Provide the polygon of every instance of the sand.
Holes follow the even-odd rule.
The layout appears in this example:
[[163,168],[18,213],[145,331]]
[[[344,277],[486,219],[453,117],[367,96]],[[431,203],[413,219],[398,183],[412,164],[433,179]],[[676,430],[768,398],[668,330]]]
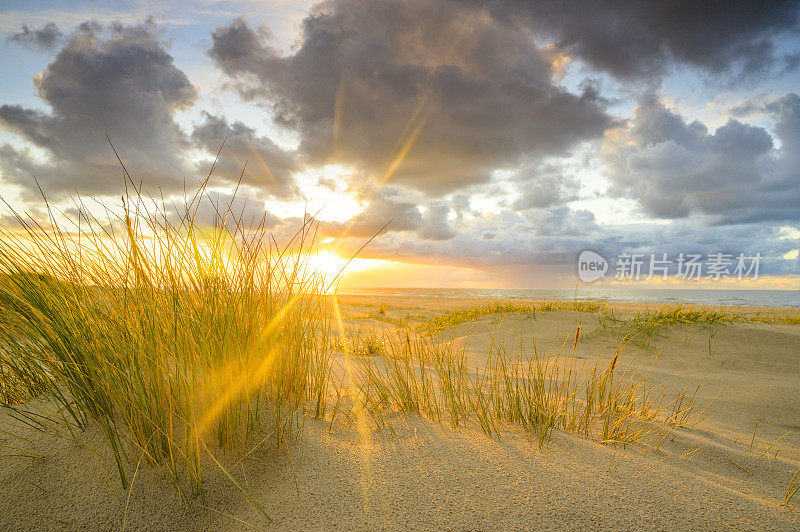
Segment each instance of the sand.
[[[221,460],[272,518],[266,521],[220,471],[208,468],[205,500],[196,498],[185,509],[168,481],[143,468],[137,474],[130,496],[121,492],[109,454],[103,451],[101,435],[91,429],[80,435],[80,443],[29,428],[5,415],[0,415],[0,529],[118,529],[145,530],[246,529],[251,527],[282,530],[407,528],[498,529],[583,529],[608,528],[800,530],[800,508],[791,511],[781,505],[788,481],[800,465],[800,326],[743,323],[723,326],[714,336],[710,355],[707,330],[696,326],[676,326],[646,349],[625,349],[622,362],[636,355],[636,363],[652,367],[650,382],[665,385],[669,394],[700,384],[696,399],[708,409],[700,425],[676,430],[657,451],[633,446],[620,450],[556,431],[550,443],[540,451],[516,425],[504,426],[499,440],[487,438],[475,425],[454,429],[413,416],[389,416],[395,432],[308,419],[290,455],[258,450],[238,465],[234,456]],[[588,357],[607,352],[619,343],[590,314],[562,311],[543,314],[519,326],[531,327],[539,347],[563,340],[578,323],[585,333],[578,354]],[[425,314],[465,303],[343,298],[346,316],[366,316],[383,302],[390,316]],[[452,334],[467,336],[471,361],[479,363],[485,357],[488,335],[496,327],[509,328],[520,316],[510,316],[501,324],[496,315],[454,327]],[[49,404],[39,398],[24,406],[32,411],[46,411]],[[788,432],[766,455],[762,450]],[[350,325],[366,325],[364,320],[352,320]],[[695,449],[695,456],[680,458]]]

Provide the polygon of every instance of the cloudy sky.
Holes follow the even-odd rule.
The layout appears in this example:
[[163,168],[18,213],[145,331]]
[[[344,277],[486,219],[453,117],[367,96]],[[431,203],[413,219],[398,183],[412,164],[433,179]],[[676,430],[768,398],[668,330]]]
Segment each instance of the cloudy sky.
[[277,236],[294,230],[305,212],[318,212],[321,235],[340,256],[350,254],[391,219],[389,227],[364,250],[350,283],[410,286],[573,287],[579,252],[592,249],[613,263],[620,254],[741,254],[763,256],[757,283],[699,283],[706,287],[800,288],[800,5],[796,2],[613,2],[465,0],[356,0],[247,2],[9,1],[0,6],[0,194],[10,205],[36,216],[42,206],[34,175],[51,200],[66,207],[74,195],[116,201],[123,186],[121,170],[105,138],[109,135],[127,165],[151,193],[182,196],[185,184],[199,183],[225,140],[212,188],[223,197],[231,194],[246,162],[239,199],[245,209],[264,215]]

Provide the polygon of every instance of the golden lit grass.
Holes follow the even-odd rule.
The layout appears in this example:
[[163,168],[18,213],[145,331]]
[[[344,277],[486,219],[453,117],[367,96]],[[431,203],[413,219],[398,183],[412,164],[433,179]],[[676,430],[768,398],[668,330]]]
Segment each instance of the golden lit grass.
[[702,307],[687,307],[679,306],[665,306],[654,311],[637,312],[634,316],[618,316],[613,309],[601,313],[599,317],[601,328],[608,330],[613,334],[624,337],[637,344],[644,347],[649,347],[655,338],[662,335],[673,326],[695,325],[706,328],[708,333],[708,350],[710,356],[712,348],[712,341],[722,325],[747,321],[743,315],[730,309],[709,309]]
[[386,354],[385,343],[382,332],[375,328],[365,327],[346,328],[341,335],[335,339],[334,344],[337,349],[341,351],[357,357],[366,357]]
[[783,503],[785,505],[792,509],[794,509],[800,502],[795,501],[798,497],[798,493],[800,493],[800,469],[798,469],[790,480],[788,484]]
[[[714,327],[744,319],[733,312],[672,308],[620,318],[602,302],[554,301],[522,305],[500,302],[439,314],[417,325],[388,317],[385,306],[369,317],[401,327],[395,330],[360,327],[346,332],[338,316],[339,340],[330,342],[336,301],[322,296],[331,288],[307,260],[315,239],[313,221],[309,218],[291,239],[279,247],[260,220],[251,224],[227,205],[219,205],[202,189],[177,210],[134,193],[123,198],[120,215],[98,220],[80,203],[81,220],[65,228],[52,210],[48,227],[16,215],[20,229],[3,229],[0,240],[0,404],[16,404],[44,392],[58,409],[50,419],[32,416],[23,405],[9,409],[12,415],[33,426],[58,425],[72,431],[98,426],[112,452],[122,486],[129,487],[141,463],[164,470],[180,494],[203,492],[204,464],[214,463],[239,487],[215,456],[218,451],[245,454],[270,440],[285,450],[306,416],[334,419],[340,412],[349,419],[372,419],[376,426],[391,429],[389,412],[411,413],[457,427],[474,419],[489,437],[499,437],[501,423],[519,424],[541,448],[556,429],[616,446],[638,442],[656,447],[677,427],[695,424],[703,413],[687,387],[672,399],[647,382],[647,372],[620,362],[620,353],[630,338],[652,337],[671,325],[697,324],[709,327],[709,346]],[[496,328],[483,366],[470,366],[465,343],[444,337],[447,328],[491,315],[535,314],[559,310],[597,313],[601,324],[624,338],[611,356],[587,361],[577,355],[580,327],[557,349],[526,348],[521,327],[502,337]],[[195,217],[202,203],[216,214],[210,226],[198,224]],[[796,474],[786,493],[787,506],[798,493]],[[332,350],[342,350],[345,361],[337,365]]]
[[[463,323],[471,322],[486,316],[508,314],[525,314],[535,318],[537,314],[555,311],[570,311],[596,314],[602,327],[616,335],[647,345],[655,337],[660,335],[672,326],[694,325],[708,328],[712,333],[722,325],[745,322],[793,325],[800,324],[800,313],[788,311],[784,309],[773,311],[761,311],[754,313],[746,313],[737,309],[724,307],[710,308],[699,306],[665,305],[654,310],[639,311],[632,315],[619,314],[609,303],[590,300],[554,300],[531,303],[517,303],[510,301],[500,301],[458,309],[438,314],[425,321],[421,326],[433,331],[440,330]],[[370,319],[381,320],[379,316],[371,315]],[[393,323],[398,326],[404,323]]]
[[[696,424],[702,412],[686,388],[670,403],[662,390],[656,390],[647,383],[647,372],[642,372],[630,362],[624,366],[618,364],[623,342],[608,360],[597,359],[581,361],[576,352],[581,331],[577,328],[570,342],[544,353],[526,348],[521,328],[515,328],[505,337],[499,337],[500,327],[493,333],[486,363],[483,367],[469,367],[465,342],[450,341],[425,331],[384,331],[382,354],[365,346],[356,346],[350,353],[368,353],[372,356],[352,356],[352,370],[348,377],[355,383],[358,394],[353,408],[364,408],[379,427],[391,427],[385,416],[388,411],[422,415],[440,423],[447,420],[454,428],[475,419],[488,437],[500,437],[499,423],[518,423],[542,447],[555,429],[593,439],[606,444],[619,445],[641,442],[657,446],[677,427]],[[363,342],[375,343],[373,336],[358,337]]]
[[536,313],[541,313],[561,310],[592,313],[606,310],[606,304],[592,301],[575,300],[577,301],[545,301],[529,304],[520,304],[508,301],[501,301],[459,309],[435,315],[423,324],[424,328],[435,331],[463,323],[471,322],[486,316],[502,314],[525,314],[535,317]]
[[[216,205],[203,188],[176,213],[167,206],[134,194],[123,198],[121,215],[100,221],[80,203],[81,221],[68,228],[59,225],[52,210],[48,228],[17,215],[21,231],[4,229],[0,241],[0,308],[0,370],[3,374],[3,401],[12,402],[45,392],[58,408],[53,420],[81,430],[92,424],[99,427],[112,451],[123,488],[130,484],[128,466],[141,462],[164,469],[182,496],[187,483],[193,493],[202,492],[204,457],[215,448],[237,452],[270,438],[281,448],[297,432],[299,417],[307,407],[312,415],[324,416],[330,364],[324,331],[327,312],[322,297],[321,275],[308,269],[304,253],[314,242],[311,218],[279,249],[261,220],[249,225],[228,206]],[[204,228],[194,220],[203,201],[215,211],[213,225]],[[46,423],[18,408],[11,413],[31,425]]]
[[756,313],[746,313],[736,309],[724,307],[710,308],[698,306],[666,305],[653,311],[642,311],[630,316],[620,316],[611,307],[598,314],[601,326],[615,333],[638,339],[646,343],[651,339],[661,334],[672,326],[693,325],[707,328],[712,336],[719,327],[726,324],[745,323],[759,323],[793,325],[800,324],[800,314],[782,309],[771,311],[760,311]]
[[[422,415],[457,427],[474,418],[488,436],[499,436],[498,422],[518,423],[543,446],[555,429],[622,445],[648,438],[659,443],[672,428],[695,421],[697,405],[683,393],[670,409],[634,368],[617,366],[621,346],[610,361],[577,362],[578,328],[571,349],[565,344],[556,352],[527,352],[521,338],[494,338],[484,368],[468,368],[463,344],[443,339],[438,331],[488,315],[563,310],[606,313],[604,303],[572,301],[519,305],[499,302],[438,315],[414,329],[395,334],[364,328],[340,336],[337,345],[351,361],[343,368],[335,368],[328,341],[330,315],[318,272],[309,271],[302,252],[314,242],[310,221],[280,250],[261,223],[248,226],[227,206],[211,204],[216,213],[212,227],[203,228],[194,221],[200,202],[211,201],[202,190],[177,213],[137,195],[124,198],[121,217],[102,221],[83,212],[81,222],[68,230],[59,226],[53,213],[50,227],[41,227],[18,216],[23,235],[6,229],[0,247],[0,303],[4,310],[0,330],[0,368],[4,374],[3,397],[8,404],[44,392],[53,398],[61,419],[82,429],[92,422],[100,427],[113,453],[122,485],[128,486],[128,467],[136,460],[164,468],[180,493],[186,481],[194,493],[202,491],[202,458],[215,448],[240,452],[271,437],[281,448],[294,434],[301,415],[325,417],[331,390],[338,396],[334,412],[344,411],[349,418],[367,415],[380,427],[386,426],[386,409]],[[351,382],[346,387],[336,370]],[[350,395],[349,409],[341,400]],[[677,318],[658,316],[656,322]],[[36,422],[17,411],[28,423]],[[376,316],[386,317],[385,307]]]
[[796,312],[792,313],[771,313],[761,312],[750,318],[751,321],[771,324],[794,325],[800,325],[800,313]]

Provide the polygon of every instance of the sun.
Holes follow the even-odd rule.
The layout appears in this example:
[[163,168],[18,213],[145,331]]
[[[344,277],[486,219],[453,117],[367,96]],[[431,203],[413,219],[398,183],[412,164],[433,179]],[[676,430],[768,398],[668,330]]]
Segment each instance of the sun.
[[330,282],[348,266],[348,260],[339,256],[332,251],[328,250],[322,250],[309,255],[309,266],[311,270],[317,272],[324,277],[326,281]]
[[390,260],[341,256],[331,249],[322,249],[306,254],[303,259],[309,272],[316,273],[327,290],[336,290],[335,286],[342,282],[350,284],[359,279],[363,273],[372,270],[385,270],[388,266],[397,265]]

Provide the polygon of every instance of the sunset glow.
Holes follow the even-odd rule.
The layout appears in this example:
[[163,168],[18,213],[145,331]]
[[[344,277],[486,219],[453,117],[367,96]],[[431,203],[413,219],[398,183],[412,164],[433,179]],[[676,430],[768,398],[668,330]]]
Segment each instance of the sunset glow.
[[0,4],[0,530],[800,530],[800,0],[680,2],[668,0],[3,0]]

